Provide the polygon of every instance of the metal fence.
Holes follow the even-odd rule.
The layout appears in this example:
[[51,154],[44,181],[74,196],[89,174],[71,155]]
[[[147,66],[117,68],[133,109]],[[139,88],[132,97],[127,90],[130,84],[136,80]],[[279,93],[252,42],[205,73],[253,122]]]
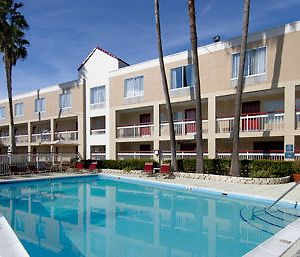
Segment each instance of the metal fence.
[[15,173],[23,173],[27,171],[29,166],[33,167],[37,170],[42,170],[50,166],[56,165],[60,168],[63,163],[68,163],[74,158],[78,159],[80,157],[79,154],[73,153],[75,154],[55,153],[35,153],[37,154],[30,153],[25,154],[6,154],[0,155],[0,175],[5,175]]

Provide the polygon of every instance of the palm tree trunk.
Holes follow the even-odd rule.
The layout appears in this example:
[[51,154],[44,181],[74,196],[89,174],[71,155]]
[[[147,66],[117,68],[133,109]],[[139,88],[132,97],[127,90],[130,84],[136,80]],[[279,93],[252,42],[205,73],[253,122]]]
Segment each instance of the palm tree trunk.
[[233,148],[231,164],[231,175],[240,176],[239,154],[240,142],[239,138],[240,124],[241,107],[242,101],[242,96],[244,84],[244,72],[246,53],[247,44],[248,30],[249,22],[250,4],[250,0],[244,0],[243,22],[243,26],[241,46],[239,65],[238,81],[237,82],[235,100],[234,125],[233,132]]
[[6,78],[7,86],[7,90],[9,103],[9,107],[10,123],[10,131],[11,149],[11,153],[15,153],[16,149],[15,134],[15,128],[13,111],[12,94],[12,65],[8,57],[7,56],[6,51],[4,55]]
[[155,0],[155,14],[156,24],[157,42],[157,46],[158,50],[160,67],[162,82],[166,103],[167,113],[169,125],[170,142],[171,146],[171,170],[178,171],[176,157],[176,142],[175,137],[174,126],[172,110],[170,99],[169,92],[166,75],[165,71],[165,67],[163,57],[163,52],[161,38],[160,18],[159,9],[159,0]]
[[199,68],[198,56],[197,45],[197,35],[196,24],[195,9],[195,5],[194,0],[188,0],[188,5],[190,25],[190,37],[192,50],[192,54],[193,72],[195,81],[196,105],[196,148],[197,152],[196,169],[196,173],[204,173],[203,149],[202,123],[201,97],[200,79]]

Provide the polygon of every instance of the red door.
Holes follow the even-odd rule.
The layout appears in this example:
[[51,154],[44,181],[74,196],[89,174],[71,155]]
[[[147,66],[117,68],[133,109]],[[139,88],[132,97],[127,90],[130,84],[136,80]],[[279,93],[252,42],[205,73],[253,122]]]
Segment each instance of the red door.
[[143,136],[147,136],[151,135],[151,130],[150,126],[145,126],[148,125],[149,125],[151,121],[151,118],[150,113],[146,113],[148,114],[141,114],[140,117],[140,125],[142,125],[142,127],[140,129],[140,135]]
[[[185,119],[187,122],[190,121],[195,121],[196,119],[196,109],[186,109],[185,112]],[[196,129],[195,124],[195,122],[191,123],[187,123],[186,126],[186,134],[191,133],[195,133]]]
[[[246,102],[242,103],[242,116],[254,116],[259,114],[260,112],[260,101],[253,101],[249,102]],[[250,118],[248,119],[243,119],[242,122],[242,130],[245,131],[252,131],[259,130],[260,126],[260,124],[259,119],[255,118]]]

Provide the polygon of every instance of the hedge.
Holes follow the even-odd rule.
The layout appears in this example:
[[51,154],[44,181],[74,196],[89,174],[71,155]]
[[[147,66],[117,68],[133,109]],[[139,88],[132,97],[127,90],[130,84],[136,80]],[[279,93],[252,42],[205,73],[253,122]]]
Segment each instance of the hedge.
[[[258,178],[267,177],[282,177],[290,175],[298,171],[296,166],[293,162],[283,161],[261,160],[240,160],[241,177],[254,177]],[[158,167],[158,163],[151,159],[130,159],[126,160],[97,160],[97,169],[107,169],[130,170],[143,170],[146,162],[154,162],[154,167]],[[224,175],[229,175],[230,169],[231,159],[204,159],[205,173],[209,174]],[[187,172],[194,173],[196,169],[196,159],[177,159],[178,167],[179,172]],[[86,169],[91,162],[95,162],[95,160],[83,160],[84,166]]]
[[158,163],[151,159],[130,159],[126,160],[96,160],[98,161],[92,160],[83,160],[80,162],[84,163],[84,168],[88,168],[90,163],[95,162],[97,162],[97,168],[100,169],[112,169],[125,170],[123,169],[130,170],[143,170],[146,162],[152,162],[154,163],[154,167],[158,167]]
[[[282,177],[287,176],[294,173],[294,167],[293,162],[282,161],[262,160],[241,160],[240,165],[241,177],[257,177],[255,178],[263,177]],[[229,175],[230,169],[231,159],[205,159],[204,161],[205,173],[209,174],[224,175]],[[182,159],[178,161],[178,167],[180,172],[195,172],[196,168],[196,159]]]

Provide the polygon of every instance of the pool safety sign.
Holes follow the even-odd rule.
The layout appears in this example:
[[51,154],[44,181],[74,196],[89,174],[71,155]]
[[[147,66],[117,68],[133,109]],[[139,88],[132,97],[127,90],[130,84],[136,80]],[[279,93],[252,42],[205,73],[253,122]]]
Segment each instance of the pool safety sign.
[[285,159],[294,159],[294,145],[292,144],[287,144],[285,147]]

